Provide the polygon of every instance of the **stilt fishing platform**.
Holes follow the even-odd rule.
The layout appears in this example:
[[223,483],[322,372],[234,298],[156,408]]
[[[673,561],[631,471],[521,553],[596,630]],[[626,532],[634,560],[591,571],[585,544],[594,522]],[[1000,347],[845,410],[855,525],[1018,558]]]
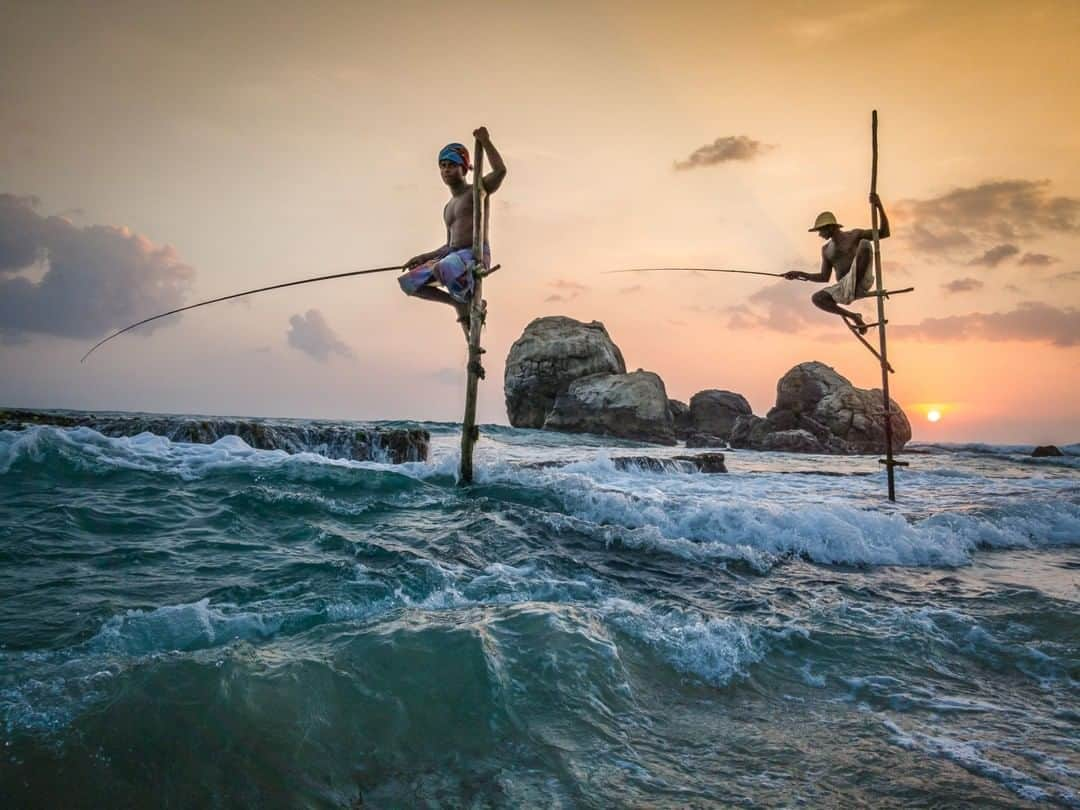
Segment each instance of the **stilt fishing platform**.
[[481,334],[486,318],[486,302],[483,298],[483,278],[498,268],[487,269],[484,263],[484,248],[487,243],[490,212],[488,195],[483,186],[484,151],[482,141],[476,138],[474,154],[473,211],[473,265],[474,287],[469,306],[468,355],[464,414],[463,418],[458,483],[463,486],[473,483],[473,452],[479,437],[479,429],[476,424],[477,399],[479,382],[485,375],[481,360],[484,350],[480,345]]
[[[896,501],[894,471],[896,467],[908,466],[907,462],[899,461],[893,458],[893,443],[892,420],[894,413],[889,392],[889,374],[896,372],[888,362],[887,350],[885,301],[890,295],[911,292],[913,288],[888,291],[884,288],[881,264],[878,207],[871,202],[873,254],[876,289],[874,295],[877,300],[877,323],[879,347],[876,351],[857,329],[848,324],[852,332],[877,359],[881,367],[885,442],[885,458],[878,461],[886,466],[888,495],[890,501]],[[878,111],[872,110],[872,165],[870,190],[872,199],[876,193],[878,162]]]

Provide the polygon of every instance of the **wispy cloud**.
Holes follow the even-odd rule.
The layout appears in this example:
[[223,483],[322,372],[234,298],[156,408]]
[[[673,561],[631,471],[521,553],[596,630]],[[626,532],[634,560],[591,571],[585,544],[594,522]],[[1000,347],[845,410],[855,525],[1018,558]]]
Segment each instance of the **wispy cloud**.
[[1028,266],[1048,266],[1062,261],[1057,257],[1042,253],[1029,253],[1024,254],[1018,264]]
[[915,325],[897,325],[892,328],[893,334],[900,337],[936,342],[974,340],[1039,342],[1061,347],[1080,346],[1080,310],[1069,307],[1059,308],[1037,302],[1026,302],[1007,312],[975,313],[941,318],[928,318]]
[[1020,251],[1018,247],[1012,244],[1000,244],[984,252],[981,256],[971,259],[968,263],[969,266],[984,266],[993,268],[997,266],[1007,258],[1017,255]]
[[959,293],[976,291],[984,287],[984,283],[977,279],[968,277],[954,280],[940,286],[948,293]]
[[588,291],[590,287],[575,281],[563,279],[559,279],[548,284],[548,286],[558,291],[546,297],[544,302],[566,302],[571,301],[579,297]]
[[686,170],[713,166],[732,161],[749,161],[775,148],[775,145],[768,145],[744,135],[719,137],[713,142],[700,147],[690,154],[687,159],[675,162],[674,167],[678,170]]
[[309,309],[305,315],[293,315],[290,319],[290,328],[287,334],[287,341],[290,346],[297,349],[322,362],[326,361],[332,353],[346,357],[353,357],[353,351],[337,337],[336,333],[330,328],[321,312],[316,309]]
[[[37,333],[79,338],[93,338],[137,320],[181,306],[195,276],[195,270],[181,261],[172,245],[159,245],[127,228],[104,225],[77,227],[61,216],[43,216],[36,211],[40,203],[37,198],[0,194],[0,333]],[[33,281],[21,272],[44,263],[47,268],[40,280]],[[147,326],[147,331],[165,324],[166,320]]]
[[749,296],[746,303],[722,308],[729,315],[728,326],[733,329],[756,329],[761,328],[784,333],[792,333],[804,330],[807,326],[816,326],[823,323],[822,313],[814,307],[810,300],[811,292],[807,286],[788,282],[782,282],[765,287]]

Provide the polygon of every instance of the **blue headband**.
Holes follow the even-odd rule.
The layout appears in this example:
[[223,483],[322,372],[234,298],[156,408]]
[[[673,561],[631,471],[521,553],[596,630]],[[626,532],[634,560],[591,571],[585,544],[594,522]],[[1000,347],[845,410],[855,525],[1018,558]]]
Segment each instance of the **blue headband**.
[[438,157],[439,161],[447,160],[463,166],[467,171],[470,167],[468,151],[464,145],[459,143],[450,143],[441,150]]

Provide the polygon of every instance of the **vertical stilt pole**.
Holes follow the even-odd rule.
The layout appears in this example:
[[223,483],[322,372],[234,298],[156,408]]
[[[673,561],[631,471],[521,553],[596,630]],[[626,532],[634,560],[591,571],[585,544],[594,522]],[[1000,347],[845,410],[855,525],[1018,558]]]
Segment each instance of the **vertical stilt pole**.
[[[482,272],[476,272],[474,289],[470,305],[470,321],[469,325],[467,383],[462,432],[459,474],[459,485],[470,485],[473,480],[473,450],[479,436],[476,420],[478,385],[482,372],[480,338],[486,314],[486,305],[482,296]],[[473,203],[473,254],[475,267],[482,270],[484,266],[484,249],[487,239],[488,211],[487,196],[482,184],[484,160],[483,146],[478,138],[474,150]]]
[[[883,461],[887,468],[888,495],[889,501],[896,501],[894,473],[896,463],[893,458],[892,414],[891,400],[889,392],[889,366],[887,357],[886,334],[885,301],[880,253],[879,234],[879,219],[877,206],[871,203],[872,213],[872,230],[874,265],[877,295],[877,313],[879,340],[879,351],[881,363],[883,400],[885,420],[886,457]],[[877,137],[878,123],[877,110],[872,111],[872,162],[871,193],[876,193],[878,158],[878,142]]]

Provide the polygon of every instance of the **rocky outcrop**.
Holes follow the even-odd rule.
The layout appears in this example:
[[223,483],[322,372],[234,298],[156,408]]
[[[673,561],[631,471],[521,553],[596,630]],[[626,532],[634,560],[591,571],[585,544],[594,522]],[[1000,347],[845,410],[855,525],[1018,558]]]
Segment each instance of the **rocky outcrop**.
[[686,448],[722,448],[727,446],[727,442],[720,437],[707,434],[697,433],[692,433],[685,438]]
[[568,432],[590,433],[669,445],[676,443],[672,418],[663,381],[655,373],[639,370],[629,374],[595,374],[572,382],[566,391],[558,396],[550,413],[543,424],[543,428]]
[[740,394],[724,390],[708,389],[696,393],[691,399],[689,404],[691,424],[691,432],[714,436],[727,440],[737,419],[741,416],[750,415],[752,411],[748,401]]
[[670,399],[669,406],[672,416],[676,438],[682,440],[686,439],[692,431],[692,423],[690,415],[690,409],[688,405],[678,400]]
[[[816,361],[798,364],[778,380],[776,404],[764,418],[751,415],[740,416],[732,428],[729,442],[732,447],[774,451],[841,454],[864,454],[885,452],[885,440],[883,396],[879,389],[857,389],[847,379],[825,364]],[[911,437],[910,424],[897,403],[892,401],[893,452],[900,452]]]
[[110,437],[133,436],[147,432],[178,442],[210,444],[225,436],[237,436],[254,449],[284,450],[290,453],[313,452],[327,457],[393,463],[428,460],[430,433],[421,429],[403,429],[298,420],[206,418],[180,416],[33,411],[14,411],[0,411],[0,430],[18,430],[31,425],[48,425],[60,427],[88,427]]
[[539,428],[543,426],[559,395],[565,393],[574,381],[595,374],[625,374],[626,368],[621,352],[611,339],[601,322],[584,323],[564,316],[550,316],[534,319],[510,349],[505,365],[504,390],[508,419],[513,427]]
[[750,414],[739,417],[734,424],[729,440],[729,444],[732,448],[745,449],[759,448],[772,428],[765,418]]
[[724,453],[703,453],[690,455],[681,455],[668,458],[640,457],[616,457],[611,459],[617,469],[624,470],[630,469],[654,472],[699,472],[709,474],[727,473]]
[[1034,448],[1031,454],[1032,457],[1061,457],[1065,455],[1059,448],[1053,445],[1046,445],[1044,446],[1038,446]]

